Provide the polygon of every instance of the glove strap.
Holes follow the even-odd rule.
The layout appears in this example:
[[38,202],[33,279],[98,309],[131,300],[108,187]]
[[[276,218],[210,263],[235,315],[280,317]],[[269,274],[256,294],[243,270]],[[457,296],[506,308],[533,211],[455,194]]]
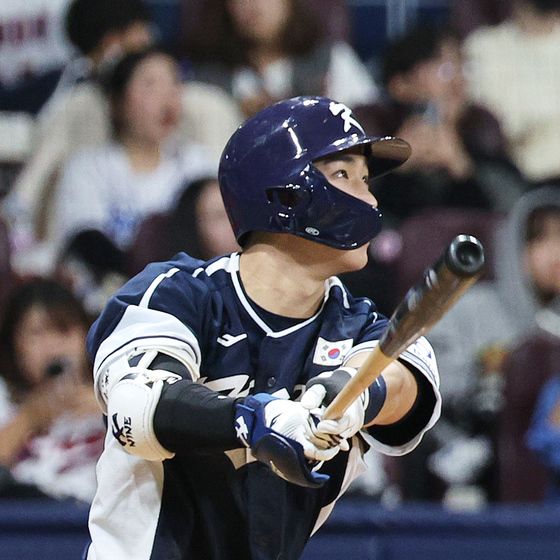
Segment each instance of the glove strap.
[[275,398],[268,394],[260,393],[255,395],[247,397],[243,403],[237,403],[235,407],[235,427],[237,438],[245,447],[249,447],[254,457],[261,462],[265,464],[276,474],[290,483],[309,488],[319,488],[329,480],[329,476],[313,471],[305,456],[302,444],[266,426],[264,410],[265,406]]
[[263,392],[256,395],[247,397],[243,403],[237,403],[235,407],[235,425],[236,437],[243,446],[250,448],[262,437],[272,431],[265,425],[264,412],[264,407],[276,398]]

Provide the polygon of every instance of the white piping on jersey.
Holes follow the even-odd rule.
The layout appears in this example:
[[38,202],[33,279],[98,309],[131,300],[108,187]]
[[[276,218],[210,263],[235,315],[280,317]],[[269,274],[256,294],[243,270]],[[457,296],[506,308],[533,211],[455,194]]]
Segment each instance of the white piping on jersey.
[[279,338],[286,335],[291,333],[305,326],[313,321],[321,312],[324,306],[324,301],[317,313],[305,321],[288,328],[281,331],[275,332],[271,332],[268,336],[275,338]]
[[280,338],[302,328],[314,320],[322,310],[324,303],[316,314],[304,321],[281,331],[275,332],[263,321],[250,304],[241,286],[239,275],[239,253],[231,256],[230,266],[227,269],[230,274],[236,293],[241,303],[251,317],[260,328],[269,336],[273,338]]
[[239,271],[240,253],[235,252],[216,261],[205,268],[199,268],[194,271],[192,275],[194,278],[204,271],[209,277],[219,270],[224,270],[230,274],[236,293],[241,303],[247,312],[254,321],[266,334],[272,338],[280,338],[296,331],[304,327],[316,319],[317,316],[321,313],[330,293],[332,287],[337,286],[341,289],[344,307],[349,308],[348,296],[347,292],[339,278],[334,276],[329,278],[325,281],[325,293],[322,305],[316,313],[311,317],[286,329],[279,331],[273,331],[268,325],[258,314],[251,305],[242,288],[239,276]]
[[205,269],[207,276],[211,276],[216,272],[220,270],[227,270],[229,262],[232,256],[225,256],[219,259],[208,266]]
[[268,335],[273,333],[272,329],[261,319],[251,306],[248,301],[241,287],[238,275],[235,272],[231,274],[231,278],[237,295],[241,303],[251,317],[260,328]]
[[228,256],[223,257],[211,264],[206,267],[207,268],[201,267],[197,268],[191,275],[195,278],[203,272],[210,276],[219,270],[225,270],[230,273],[232,268],[232,262],[233,264],[233,268],[238,267],[239,253],[233,253]]
[[343,298],[343,306],[347,309],[349,308],[348,295],[346,290],[339,278],[335,276],[332,276],[327,279],[325,283],[325,299],[333,286],[338,286],[341,290]]
[[317,312],[311,317],[303,322],[278,332],[273,332],[268,335],[274,338],[278,338],[284,336],[301,328],[312,322],[322,311],[330,294],[330,290],[334,285],[339,286],[343,294],[343,304],[345,308],[349,308],[349,304],[346,291],[341,282],[337,277],[330,277],[325,283],[325,292],[323,301]]
[[141,307],[148,307],[151,298],[154,292],[158,286],[165,278],[169,278],[173,276],[180,269],[175,267],[166,272],[161,274],[156,277],[145,292],[138,306]]
[[236,252],[231,254],[229,260],[228,266],[226,267],[226,271],[231,274],[236,273],[239,271],[240,256],[240,253]]

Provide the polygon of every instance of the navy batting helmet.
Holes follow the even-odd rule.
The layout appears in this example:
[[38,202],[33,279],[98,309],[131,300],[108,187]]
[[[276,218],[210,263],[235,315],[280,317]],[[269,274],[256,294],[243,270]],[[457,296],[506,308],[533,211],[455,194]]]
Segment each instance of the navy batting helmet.
[[381,225],[381,213],[369,204],[334,187],[312,163],[318,159],[357,146],[364,146],[371,178],[379,177],[405,162],[410,154],[410,145],[403,140],[391,137],[380,138],[367,136],[349,108],[343,104],[324,97],[297,97],[276,103],[253,116],[237,129],[224,149],[219,166],[219,182],[226,209],[238,242],[242,245],[250,231],[261,231],[290,233],[340,249],[353,249],[366,243],[378,235]]

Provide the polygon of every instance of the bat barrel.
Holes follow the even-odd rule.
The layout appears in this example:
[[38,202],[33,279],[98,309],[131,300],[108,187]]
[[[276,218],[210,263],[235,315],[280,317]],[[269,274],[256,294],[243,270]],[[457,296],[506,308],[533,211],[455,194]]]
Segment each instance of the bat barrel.
[[479,240],[470,235],[461,234],[455,237],[449,246],[444,257],[444,261],[448,268],[456,275],[462,277],[470,277],[476,275],[481,271],[485,261],[483,247]]
[[327,408],[324,415],[325,418],[339,418],[356,398],[379,376],[385,367],[399,356],[406,348],[429,330],[455,302],[477,279],[481,273],[484,265],[484,252],[482,244],[474,237],[469,235],[458,235],[452,241],[443,254],[434,265],[426,270],[421,281],[410,289],[395,310],[377,346],[366,359],[355,376],[348,382]]
[[410,289],[393,314],[388,327],[380,339],[380,347],[385,355],[396,357],[419,336],[425,334],[444,313],[476,280],[483,270],[485,260],[483,247],[479,240],[470,235],[461,234],[455,237],[435,264],[426,270],[421,281]]

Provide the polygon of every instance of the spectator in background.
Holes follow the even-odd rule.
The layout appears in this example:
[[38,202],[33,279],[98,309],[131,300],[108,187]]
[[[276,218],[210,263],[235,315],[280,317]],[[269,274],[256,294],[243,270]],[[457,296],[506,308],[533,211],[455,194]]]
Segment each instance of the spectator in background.
[[213,177],[206,177],[195,181],[187,185],[175,204],[167,213],[149,216],[140,227],[130,254],[131,273],[137,273],[151,262],[168,260],[179,252],[184,252],[193,257],[205,260],[239,250],[234,234],[225,210],[217,179]]
[[560,293],[560,191],[554,187],[532,190],[519,200],[498,233],[495,253],[496,281],[480,282],[470,289],[432,330],[428,336],[438,357],[438,364],[442,372],[441,389],[444,396],[443,424],[434,435],[440,448],[429,460],[430,467],[453,493],[465,490],[476,493],[481,500],[496,498],[497,486],[495,467],[494,443],[497,416],[503,405],[503,386],[502,365],[508,351],[525,338],[535,333],[538,328],[538,318],[542,311],[553,306]]
[[27,0],[26,2],[6,1],[0,3],[0,111],[29,113],[36,114],[54,89],[64,65],[71,57],[70,46],[65,39],[63,31],[64,15],[69,0]]
[[[351,35],[351,11],[346,0],[305,0],[306,9],[312,10],[312,14],[317,20],[323,32],[334,41],[348,42]],[[178,48],[183,49],[188,42],[188,38],[192,35],[200,24],[202,15],[209,15],[206,4],[207,0],[181,0],[180,5],[181,20],[179,27]]]
[[455,0],[450,3],[450,25],[462,40],[472,32],[477,29],[484,26],[498,25],[511,16],[512,8],[512,4],[511,0]]
[[[91,499],[96,488],[95,465],[102,450],[105,430],[93,392],[85,347],[85,338],[90,322],[80,304],[63,285],[51,280],[38,279],[29,281],[15,290],[6,309],[0,329],[0,375],[8,388],[9,400],[3,403],[2,423],[0,427],[0,463],[4,476],[0,477],[4,484],[0,489],[1,496],[19,495],[21,489],[18,483],[33,486],[45,494],[56,498],[71,497],[86,501]],[[11,472],[12,484],[8,484],[7,472]]]
[[383,77],[388,99],[384,105],[356,110],[373,135],[383,128],[405,139],[412,145],[413,154],[399,173],[380,179],[375,187],[376,196],[387,217],[397,223],[424,208],[441,206],[502,211],[509,210],[518,196],[526,189],[517,171],[507,159],[504,150],[504,142],[497,120],[487,111],[471,103],[467,97],[462,67],[460,44],[447,30],[426,25],[421,25],[412,29],[389,45],[383,57]]
[[468,64],[470,91],[476,101],[485,105],[498,117],[507,140],[508,152],[517,166],[529,180],[536,183],[549,182],[560,178],[560,134],[560,99],[558,95],[560,88],[560,0],[516,0],[512,2],[514,8],[512,17],[495,27],[484,27],[476,30],[465,40],[465,53]]
[[377,89],[367,71],[350,46],[346,42],[335,41],[323,36],[317,20],[302,0],[207,0],[200,11],[200,23],[186,42],[186,56],[193,64],[195,78],[220,86],[233,95],[248,117],[276,100],[299,95],[325,95],[350,105],[372,102],[377,96]]
[[[61,163],[73,151],[84,145],[101,143],[108,134],[107,111],[102,94],[95,83],[99,70],[110,63],[121,53],[140,48],[153,42],[147,9],[141,0],[70,0],[65,16],[65,25],[67,36],[80,56],[68,63],[59,79],[57,88],[40,113],[34,127],[30,157],[16,179],[5,209],[12,223],[13,242],[17,253],[30,251],[35,241],[45,238],[45,221],[49,212],[52,193]],[[33,262],[29,267],[31,274],[37,270],[37,263]]]
[[[36,247],[48,236],[47,224],[52,221],[52,204],[62,165],[75,152],[88,146],[98,146],[109,140],[112,135],[110,109],[97,78],[97,72],[87,71],[88,79],[76,83],[71,79],[64,81],[56,100],[51,103],[39,120],[30,157],[13,185],[12,192],[4,204],[4,211],[10,218],[14,250],[14,268],[21,273],[49,272],[53,264],[43,256],[47,253]],[[67,28],[80,47],[93,55],[101,67],[118,54],[136,50],[143,44],[153,39],[145,5],[141,0],[97,0],[93,3],[86,0],[74,0],[67,15]],[[231,132],[242,119],[235,103],[223,91],[208,85],[191,81],[181,85],[181,115],[178,133],[184,141],[195,141],[207,146],[212,156],[217,160]],[[119,31],[113,27],[112,18],[129,23]],[[124,17],[114,17],[116,3]]]
[[60,255],[56,267],[55,276],[71,287],[74,293],[83,303],[88,312],[92,314],[99,313],[110,295],[123,284],[125,279],[138,273],[151,262],[168,260],[181,251],[197,258],[207,260],[213,257],[231,253],[239,249],[226,213],[217,180],[211,175],[186,184],[181,194],[167,211],[150,214],[139,222],[133,242],[124,250],[115,245],[107,236],[97,230],[84,230],[73,236]]
[[548,473],[548,482],[545,500],[557,502],[560,500],[560,374],[551,376],[541,389],[532,419],[531,425],[526,435],[527,446],[535,452]]
[[215,166],[202,146],[183,142],[177,137],[181,110],[180,84],[177,63],[169,54],[157,48],[150,48],[127,55],[116,64],[106,79],[106,91],[110,102],[114,139],[96,148],[91,148],[75,154],[65,166],[56,194],[53,217],[50,230],[55,250],[59,249],[74,235],[83,230],[100,230],[118,249],[127,250],[133,241],[139,223],[148,214],[164,211],[171,207],[184,184],[196,177],[215,172]]
[[[153,37],[148,9],[141,0],[96,0],[94,7],[90,0],[72,0],[68,8],[65,20],[67,37],[78,52],[78,57],[66,65],[56,90],[49,103],[52,107],[63,101],[68,91],[81,82],[96,76],[105,66],[109,65],[125,53],[135,51],[151,44]],[[45,114],[54,109],[47,106],[41,117],[46,118]]]

